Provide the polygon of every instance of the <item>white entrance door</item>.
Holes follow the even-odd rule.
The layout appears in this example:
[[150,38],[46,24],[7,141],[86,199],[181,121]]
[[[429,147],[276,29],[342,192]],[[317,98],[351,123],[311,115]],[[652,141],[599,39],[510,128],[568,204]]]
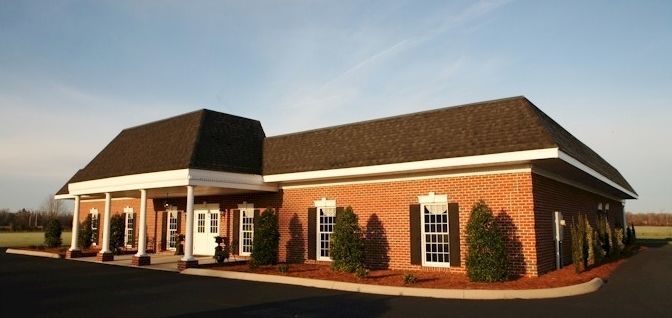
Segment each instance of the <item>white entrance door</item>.
[[219,235],[219,221],[220,219],[219,204],[205,204],[203,205],[194,205],[194,210],[193,249],[193,253],[196,255],[214,255],[216,245],[214,237]]
[[166,243],[167,241],[166,248],[168,250],[172,250],[172,251],[176,250],[176,245],[177,240],[176,235],[178,232],[178,212],[175,207],[171,207],[167,212],[167,220]]

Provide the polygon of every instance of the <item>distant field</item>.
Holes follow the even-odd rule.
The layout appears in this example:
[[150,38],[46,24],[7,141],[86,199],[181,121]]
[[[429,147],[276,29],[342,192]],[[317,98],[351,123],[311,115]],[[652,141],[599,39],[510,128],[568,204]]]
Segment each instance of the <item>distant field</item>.
[[672,239],[672,226],[635,226],[635,234],[638,239],[663,239],[668,238]]
[[[44,245],[44,232],[0,232],[0,247],[23,247],[33,245]],[[63,242],[63,246],[69,246],[71,239],[71,232],[63,232],[61,237]]]

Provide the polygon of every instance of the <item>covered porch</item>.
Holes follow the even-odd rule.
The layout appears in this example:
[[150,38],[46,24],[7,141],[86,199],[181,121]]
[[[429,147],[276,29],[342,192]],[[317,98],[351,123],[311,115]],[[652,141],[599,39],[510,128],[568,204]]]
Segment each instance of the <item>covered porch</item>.
[[[99,230],[102,234],[100,249],[94,260],[101,262],[118,262],[129,265],[140,266],[156,266],[163,268],[170,266],[179,270],[213,262],[212,256],[198,257],[203,254],[214,252],[214,236],[220,236],[220,213],[224,212],[218,203],[211,200],[212,197],[266,193],[279,191],[275,184],[264,183],[261,176],[245,174],[194,169],[182,169],[174,171],[167,171],[78,182],[68,184],[68,195],[57,195],[56,199],[70,199],[74,201],[71,245],[67,253],[67,258],[77,258],[81,256],[81,248],[78,241],[83,201],[102,201],[104,207],[101,212]],[[110,227],[112,211],[112,202],[114,198],[139,202],[139,210],[137,214],[137,235],[137,252],[133,255],[114,255],[110,247]],[[148,232],[148,213],[167,212],[174,203],[184,207],[184,233],[178,233],[184,235],[184,255],[176,256],[164,253],[156,253],[160,251],[156,235],[152,236]],[[158,220],[154,217],[152,227],[156,229]],[[165,206],[157,206],[152,202],[164,202]],[[148,247],[148,237],[153,237],[154,241]],[[174,225],[177,234],[180,225]],[[153,250],[155,254],[149,254],[147,249]]]

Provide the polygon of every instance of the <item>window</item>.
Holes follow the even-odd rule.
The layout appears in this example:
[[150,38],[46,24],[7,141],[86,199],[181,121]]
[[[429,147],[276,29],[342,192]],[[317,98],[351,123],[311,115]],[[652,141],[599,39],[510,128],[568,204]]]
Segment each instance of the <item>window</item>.
[[327,200],[324,198],[321,200],[314,202],[317,210],[316,226],[317,230],[316,232],[317,236],[317,260],[325,260],[330,261],[330,241],[336,220],[336,204],[335,200]]
[[435,195],[432,191],[426,196],[420,196],[419,199],[421,212],[422,262],[423,265],[444,267],[450,264],[449,245],[450,241],[449,232],[449,217],[447,199],[447,195]]
[[243,202],[242,204],[238,204],[238,208],[240,209],[240,231],[239,235],[240,239],[240,247],[239,253],[243,256],[249,256],[252,252],[254,233],[254,205],[249,203]]
[[127,207],[124,208],[125,220],[125,234],[124,243],[126,247],[133,247],[134,243],[134,239],[135,231],[134,227],[135,225],[134,213],[133,208]]
[[177,245],[177,239],[176,235],[178,232],[178,212],[176,206],[169,206],[167,213],[168,213],[167,218],[167,239],[168,243],[167,250],[175,250]]
[[91,209],[90,210],[91,220],[92,240],[92,245],[96,245],[98,244],[98,240],[99,218],[99,213],[97,209],[93,208]]
[[205,233],[205,227],[206,213],[198,213],[197,226],[197,232],[200,233]]
[[210,213],[210,233],[213,234],[218,234],[219,230],[219,213]]

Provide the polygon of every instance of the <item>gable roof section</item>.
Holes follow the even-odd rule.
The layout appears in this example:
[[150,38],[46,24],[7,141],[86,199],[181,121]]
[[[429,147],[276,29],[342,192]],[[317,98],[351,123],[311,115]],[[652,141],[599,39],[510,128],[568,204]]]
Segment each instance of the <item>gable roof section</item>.
[[264,147],[264,159],[263,174],[267,175],[379,165],[447,158],[462,157],[551,148],[558,148],[619,185],[633,192],[632,188],[618,171],[588,147],[572,135],[525,98],[521,96],[439,109],[416,113],[265,138]]
[[[72,183],[128,175],[188,168],[250,174],[261,174],[262,158],[262,146],[265,134],[259,121],[203,109],[197,111],[123,130],[88,164],[74,175],[68,183]],[[67,186],[59,192],[67,193]]]

